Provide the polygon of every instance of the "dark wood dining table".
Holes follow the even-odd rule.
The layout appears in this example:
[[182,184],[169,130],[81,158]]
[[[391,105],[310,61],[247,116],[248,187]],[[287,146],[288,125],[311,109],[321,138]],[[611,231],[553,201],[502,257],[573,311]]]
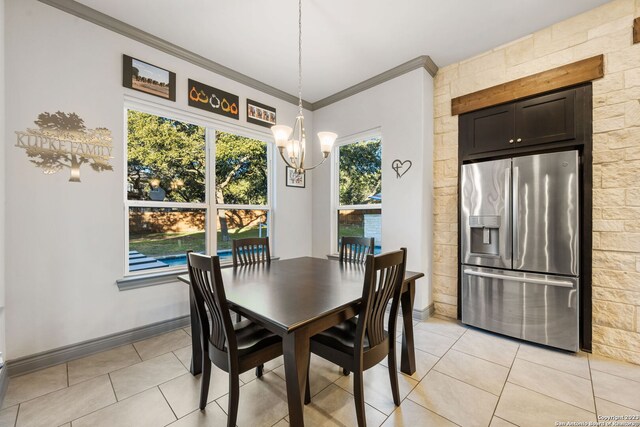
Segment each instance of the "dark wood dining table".
[[[310,348],[309,337],[356,315],[363,288],[364,265],[342,263],[321,258],[303,257],[261,264],[221,269],[227,299],[232,310],[272,331],[283,338],[283,351],[290,424],[294,426],[304,426],[303,414],[305,390]],[[415,282],[425,274],[406,271],[401,298],[401,309],[403,320],[403,330],[401,356],[401,371],[410,375],[415,372],[415,359],[412,312],[415,294]],[[196,375],[201,372],[203,356],[201,341],[201,331],[192,293],[190,303],[192,338],[192,355],[191,374]],[[185,283],[189,283],[188,274],[178,278]]]

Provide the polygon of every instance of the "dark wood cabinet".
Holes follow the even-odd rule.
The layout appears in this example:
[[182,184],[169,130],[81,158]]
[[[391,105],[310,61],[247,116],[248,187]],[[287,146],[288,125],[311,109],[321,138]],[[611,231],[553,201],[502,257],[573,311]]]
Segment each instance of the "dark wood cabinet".
[[499,155],[503,153],[510,154],[520,147],[551,143],[570,142],[583,137],[579,124],[584,103],[584,86],[566,90],[463,114],[459,116],[459,147],[462,158],[466,159],[483,153]]

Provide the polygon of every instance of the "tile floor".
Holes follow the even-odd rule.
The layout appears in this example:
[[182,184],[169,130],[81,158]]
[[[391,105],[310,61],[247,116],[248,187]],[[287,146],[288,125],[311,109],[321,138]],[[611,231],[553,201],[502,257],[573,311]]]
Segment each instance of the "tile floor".
[[[400,375],[401,406],[396,408],[391,400],[387,370],[384,362],[365,373],[366,416],[369,426],[537,426],[555,426],[557,421],[594,421],[603,416],[640,415],[640,367],[582,353],[575,355],[539,347],[462,326],[451,320],[432,318],[415,326],[417,372],[411,376]],[[190,330],[179,330],[12,379],[0,412],[0,426],[73,426],[226,426],[227,375],[214,367],[206,411],[198,411],[199,379],[188,372],[190,361]],[[241,396],[238,426],[287,427],[288,423],[283,361],[280,357],[266,365],[263,379],[256,379],[252,371],[241,375]],[[351,377],[342,376],[339,368],[314,356],[312,360],[311,379],[312,403],[304,409],[307,426],[356,426]]]

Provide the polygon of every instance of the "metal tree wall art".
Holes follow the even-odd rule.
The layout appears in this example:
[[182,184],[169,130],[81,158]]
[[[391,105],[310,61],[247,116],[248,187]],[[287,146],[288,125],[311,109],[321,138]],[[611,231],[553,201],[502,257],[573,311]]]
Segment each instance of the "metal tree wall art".
[[94,171],[99,172],[113,169],[109,162],[112,157],[112,142],[111,131],[105,128],[87,129],[84,124],[84,120],[75,113],[66,113],[60,111],[53,113],[42,112],[34,122],[39,129],[28,129],[24,131],[16,131],[17,139],[16,147],[23,148],[32,163],[41,168],[45,174],[54,174],[66,167],[70,169],[70,182],[80,182],[80,166],[87,163]]

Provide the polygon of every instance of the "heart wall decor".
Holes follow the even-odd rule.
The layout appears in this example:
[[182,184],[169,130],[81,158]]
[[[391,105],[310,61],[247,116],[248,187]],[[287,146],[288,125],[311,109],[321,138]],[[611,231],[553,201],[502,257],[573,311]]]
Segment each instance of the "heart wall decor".
[[392,162],[392,169],[396,172],[396,176],[398,179],[402,177],[411,167],[413,163],[409,160],[402,161],[398,159],[397,159]]

